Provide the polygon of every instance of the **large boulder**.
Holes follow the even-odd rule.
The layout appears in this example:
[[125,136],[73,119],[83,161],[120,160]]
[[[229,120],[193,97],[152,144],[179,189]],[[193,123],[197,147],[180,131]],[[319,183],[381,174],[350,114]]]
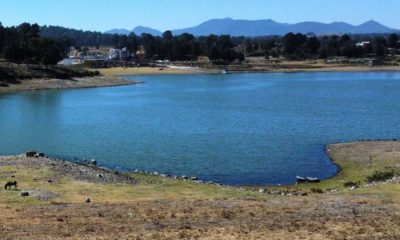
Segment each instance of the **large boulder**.
[[21,197],[24,197],[29,196],[29,192],[26,191],[22,191],[20,194]]
[[26,152],[26,157],[35,157],[36,153],[36,151],[32,150],[30,150]]

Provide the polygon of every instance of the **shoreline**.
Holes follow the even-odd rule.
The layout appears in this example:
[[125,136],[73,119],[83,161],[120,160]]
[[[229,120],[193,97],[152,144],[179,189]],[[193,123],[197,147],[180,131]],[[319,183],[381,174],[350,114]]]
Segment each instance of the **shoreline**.
[[377,170],[383,170],[387,167],[400,166],[400,141],[385,140],[330,144],[327,151],[334,161],[343,167],[341,172],[334,178],[313,184],[300,184],[296,186],[253,189],[249,188],[199,184],[189,180],[173,179],[134,173],[124,173],[99,167],[94,160],[81,165],[70,161],[54,160],[39,154],[8,156],[0,156],[0,178],[3,183],[18,181],[17,189],[0,189],[0,220],[3,224],[2,238],[9,239],[57,239],[61,237],[76,239],[97,239],[100,235],[104,238],[173,239],[189,238],[220,239],[242,238],[247,239],[263,239],[267,238],[288,239],[299,237],[306,239],[352,238],[356,237],[364,239],[377,238],[399,239],[400,235],[396,223],[399,219],[400,201],[400,179],[399,175],[388,180],[367,183],[365,177]]
[[[388,143],[399,142],[400,144],[400,139],[377,139],[375,140],[360,140],[353,142],[338,142],[331,144],[327,144],[324,146],[325,150],[324,152],[331,162],[331,163],[337,167],[337,171],[331,177],[320,179],[320,182],[314,183],[301,183],[285,184],[263,185],[236,185],[226,184],[218,182],[212,181],[207,181],[203,180],[197,176],[181,175],[172,175],[156,171],[149,171],[136,169],[132,170],[118,170],[115,168],[109,167],[105,167],[97,164],[97,162],[94,164],[87,160],[71,160],[56,158],[50,156],[46,156],[45,158],[52,161],[61,162],[67,162],[71,164],[81,166],[93,168],[94,170],[110,172],[110,173],[115,172],[126,174],[137,174],[151,177],[164,178],[164,179],[188,181],[196,184],[213,185],[223,187],[238,189],[269,188],[275,188],[296,187],[301,185],[306,186],[308,185],[317,186],[327,181],[336,181],[338,176],[343,172],[344,168],[340,161],[334,158],[331,153],[332,149],[337,145],[348,144],[379,143]],[[15,158],[23,156],[25,154],[8,155],[4,155],[0,154],[0,162],[2,158]],[[358,168],[353,170],[359,170]]]
[[86,77],[67,79],[54,79],[56,78],[48,79],[38,78],[26,80],[22,80],[21,83],[15,84],[11,84],[7,87],[0,87],[0,94],[7,93],[11,93],[27,91],[50,90],[76,89],[81,88],[89,88],[108,87],[112,87],[130,85],[141,83],[144,81],[131,81],[125,80],[121,78],[108,76],[96,76],[94,77]]
[[222,74],[222,68],[226,68],[228,73],[292,73],[325,72],[400,72],[400,66],[375,66],[371,67],[367,66],[358,66],[346,65],[332,66],[322,65],[314,66],[310,65],[300,66],[290,66],[281,65],[277,66],[269,66],[249,68],[238,66],[224,66],[212,68],[185,68],[181,69],[173,68],[165,68],[162,70],[153,67],[137,67],[123,68],[119,67],[113,68],[96,69],[104,75],[107,76],[130,76],[153,75],[180,75],[203,74]]
[[[102,75],[100,76],[65,79],[47,78],[35,78],[22,80],[21,83],[11,84],[7,87],[0,87],[0,94],[26,91],[47,90],[54,90],[103,87],[112,87],[129,85],[142,83],[145,81],[132,80],[128,81],[122,78],[126,76],[167,75],[182,75],[205,74],[222,74],[222,70],[217,68],[198,68],[193,67],[171,68],[164,68],[161,71],[159,68],[149,67],[140,67],[122,68],[118,67],[116,68],[112,68],[98,69]],[[277,67],[267,67],[250,69],[244,68],[237,68],[229,69],[229,65],[227,68],[229,74],[252,73],[313,73],[324,72],[328,73],[333,72],[400,72],[400,67],[392,66],[379,66],[375,67],[357,66],[334,66],[295,68],[297,67],[287,68],[283,66]]]

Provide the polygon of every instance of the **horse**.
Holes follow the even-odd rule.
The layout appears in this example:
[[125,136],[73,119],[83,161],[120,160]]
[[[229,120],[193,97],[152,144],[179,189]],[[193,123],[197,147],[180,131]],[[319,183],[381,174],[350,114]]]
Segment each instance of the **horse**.
[[18,189],[18,185],[17,181],[8,181],[5,185],[5,190],[10,189],[11,189],[12,185],[16,191],[17,187]]

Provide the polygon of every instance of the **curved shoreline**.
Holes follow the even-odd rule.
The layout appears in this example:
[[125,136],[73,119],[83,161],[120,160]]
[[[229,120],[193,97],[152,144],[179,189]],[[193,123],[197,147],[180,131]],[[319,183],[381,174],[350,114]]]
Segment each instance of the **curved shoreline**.
[[[95,239],[99,237],[128,239],[135,238],[166,238],[171,239],[203,237],[213,239],[238,238],[251,239],[264,239],[270,237],[280,239],[302,238],[306,239],[355,238],[368,239],[373,238],[398,239],[400,235],[396,223],[399,219],[400,200],[400,178],[370,186],[328,191],[311,190],[302,185],[291,188],[251,189],[195,184],[190,181],[172,180],[152,176],[130,175],[113,171],[107,171],[97,167],[80,165],[67,161],[55,161],[38,154],[38,158],[21,155],[14,157],[0,157],[0,173],[2,181],[18,181],[18,189],[0,190],[0,209],[2,213],[0,219],[4,224],[1,236],[11,239],[29,238],[34,239],[82,238]],[[378,163],[383,162],[382,166],[400,163],[400,141],[372,141],[331,145],[333,160],[359,163],[361,167],[365,165],[364,159],[372,154]],[[348,170],[347,165],[335,179],[341,186],[342,173]],[[395,162],[388,162],[383,161],[395,157]]]
[[[375,140],[361,140],[353,142],[338,142],[331,144],[325,145],[325,153],[333,165],[334,164],[337,168],[335,174],[330,177],[322,179],[319,183],[304,183],[298,184],[296,183],[284,185],[283,184],[267,185],[236,185],[224,184],[219,182],[209,181],[202,181],[200,177],[194,176],[182,175],[182,176],[166,174],[161,172],[155,171],[151,172],[149,171],[134,169],[136,170],[122,170],[121,173],[130,174],[138,174],[146,176],[157,177],[161,178],[178,180],[189,181],[199,184],[222,186],[230,188],[243,189],[251,189],[262,188],[297,187],[301,186],[310,187],[314,186],[317,187],[323,185],[327,182],[335,182],[339,180],[339,175],[345,170],[352,170],[357,171],[360,169],[345,169],[342,163],[333,157],[332,151],[334,147],[339,145],[354,144],[370,143],[374,144],[385,143],[400,143],[400,139],[377,139]],[[102,171],[113,172],[121,172],[115,168],[105,167],[90,163],[90,161],[84,160],[69,160],[50,157],[46,157],[52,161],[65,162],[70,162],[70,163],[92,168],[96,170]],[[15,155],[0,155],[0,157],[19,157],[23,155],[17,154]]]

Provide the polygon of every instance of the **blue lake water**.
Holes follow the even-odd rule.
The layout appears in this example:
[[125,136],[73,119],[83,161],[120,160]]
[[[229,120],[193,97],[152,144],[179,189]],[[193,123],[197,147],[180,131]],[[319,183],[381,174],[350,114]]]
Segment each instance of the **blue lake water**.
[[294,183],[296,175],[325,178],[334,175],[337,170],[324,153],[324,145],[340,141],[382,138],[400,138],[400,73],[272,73],[266,74],[139,76],[126,78],[145,80],[146,84],[106,88],[27,92],[0,95],[0,155],[21,153],[28,149],[35,149],[57,157],[87,159],[94,158],[104,166],[129,170],[136,169],[179,175],[195,175],[204,180],[211,180],[234,185],[279,184]]

